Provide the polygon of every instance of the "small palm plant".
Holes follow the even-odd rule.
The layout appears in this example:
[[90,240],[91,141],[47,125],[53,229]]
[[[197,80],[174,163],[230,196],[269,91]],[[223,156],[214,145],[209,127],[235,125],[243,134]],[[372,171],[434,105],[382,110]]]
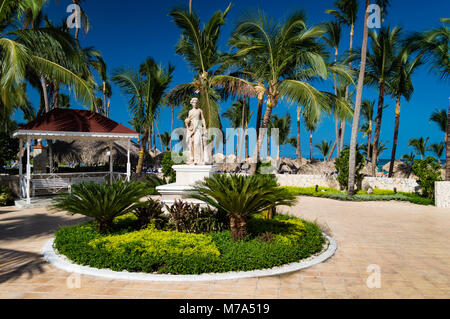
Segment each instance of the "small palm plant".
[[328,154],[329,154],[331,147],[332,142],[328,142],[324,140],[320,144],[316,144],[315,146],[320,152],[324,159],[324,162],[326,162]]
[[408,141],[410,142],[407,144],[415,150],[415,155],[420,155],[420,156],[422,160],[424,156],[428,149],[427,146],[427,144],[429,140],[429,138],[424,139],[423,137],[419,138],[415,138]]
[[107,233],[111,228],[114,218],[133,212],[137,208],[144,204],[139,200],[147,195],[148,191],[144,183],[128,182],[118,181],[110,184],[84,183],[73,185],[71,193],[65,193],[60,195],[55,198],[51,208],[57,211],[66,211],[72,215],[78,214],[94,218],[97,223],[97,229],[99,233]]
[[413,153],[409,153],[411,154],[404,154],[402,157],[402,158],[408,165],[412,166],[415,160],[415,154]]
[[273,183],[268,183],[267,180],[258,176],[245,176],[218,174],[214,176],[196,184],[192,192],[185,197],[201,200],[210,206],[226,213],[230,219],[230,228],[232,237],[235,241],[243,239],[247,236],[247,220],[250,215],[260,213],[266,210],[279,206],[293,206],[296,202],[295,196],[287,191],[278,187]]

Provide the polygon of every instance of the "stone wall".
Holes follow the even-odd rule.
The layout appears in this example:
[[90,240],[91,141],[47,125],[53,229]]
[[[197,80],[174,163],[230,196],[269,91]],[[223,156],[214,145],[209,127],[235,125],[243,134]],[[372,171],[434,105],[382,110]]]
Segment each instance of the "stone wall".
[[436,182],[435,185],[435,205],[439,208],[450,208],[450,182],[444,182]]
[[12,192],[15,197],[18,197],[19,191],[19,178],[18,176],[6,175],[0,175],[0,185],[6,186],[11,189]]
[[[336,176],[310,175],[289,175],[276,175],[281,186],[313,187],[317,185],[321,187],[330,187],[339,189],[339,185]],[[392,178],[366,177],[362,183],[362,189],[365,190],[377,188],[379,189],[394,190],[395,187],[400,192],[409,192],[411,193],[420,191],[420,187],[415,179]]]

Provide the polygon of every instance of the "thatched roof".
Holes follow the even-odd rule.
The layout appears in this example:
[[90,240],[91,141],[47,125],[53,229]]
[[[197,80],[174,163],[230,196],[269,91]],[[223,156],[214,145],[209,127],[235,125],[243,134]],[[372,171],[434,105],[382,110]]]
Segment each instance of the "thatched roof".
[[[109,150],[109,145],[107,142],[97,141],[91,141],[85,140],[83,141],[74,141],[72,142],[56,141],[52,147],[54,159],[58,162],[62,162],[83,163],[87,165],[93,165],[110,162],[107,153]],[[115,165],[126,165],[127,161],[127,141],[116,141],[113,145],[113,159]],[[138,161],[140,148],[136,143],[131,142],[130,153],[130,159],[132,164],[136,165]],[[151,160],[150,156],[146,154],[145,163]]]

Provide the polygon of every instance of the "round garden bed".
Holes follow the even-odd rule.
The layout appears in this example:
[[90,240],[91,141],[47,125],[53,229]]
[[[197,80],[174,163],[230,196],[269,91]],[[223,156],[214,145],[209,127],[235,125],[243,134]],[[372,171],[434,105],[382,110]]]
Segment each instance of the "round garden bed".
[[[316,224],[292,217],[278,215],[272,220],[263,219],[259,214],[248,220],[248,235],[244,240],[233,241],[229,230],[204,234],[183,233],[168,229],[158,229],[152,225],[142,230],[135,230],[136,218],[132,214],[115,219],[113,231],[108,234],[99,234],[94,222],[60,229],[50,247],[46,247],[44,254],[49,261],[70,271],[96,275],[88,270],[94,268],[99,270],[98,275],[116,278],[162,280],[167,279],[167,275],[178,275],[185,280],[187,276],[182,275],[219,274],[215,277],[207,276],[202,278],[215,280],[233,278],[229,272],[239,272],[235,278],[280,274],[301,269],[323,261],[333,255],[336,246],[332,239],[324,235]],[[140,275],[152,274],[154,277],[132,277],[125,275],[133,273]],[[271,271],[257,272],[264,269],[271,269]],[[60,256],[53,252],[53,248],[57,251]],[[126,276],[114,276],[114,273]]]

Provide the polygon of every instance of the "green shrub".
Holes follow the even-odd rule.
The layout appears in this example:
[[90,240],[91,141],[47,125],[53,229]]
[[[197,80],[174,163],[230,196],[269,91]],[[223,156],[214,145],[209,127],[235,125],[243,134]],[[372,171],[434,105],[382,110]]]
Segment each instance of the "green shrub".
[[[325,241],[321,231],[317,225],[294,218],[281,215],[277,216],[272,220],[263,220],[260,215],[250,219],[248,223],[250,232],[248,237],[241,241],[234,241],[229,230],[205,235],[180,233],[175,231],[161,231],[153,227],[129,233],[129,228],[136,220],[136,216],[128,215],[115,218],[114,225],[115,233],[108,235],[98,234],[94,223],[62,228],[56,232],[55,247],[59,252],[77,264],[118,271],[126,270],[135,272],[185,274],[216,273],[234,271],[248,271],[258,269],[270,268],[293,262],[297,262],[321,251]],[[120,225],[126,227],[127,232],[116,228]]]
[[412,167],[414,173],[418,178],[418,183],[422,188],[424,197],[431,199],[434,199],[435,182],[442,180],[440,169],[440,164],[436,163],[434,157],[428,157],[423,160],[416,160]]
[[[175,183],[176,179],[176,171],[172,168],[175,164],[175,163],[172,159],[172,152],[168,152],[166,153],[165,153],[161,162],[162,168],[162,172],[164,176],[164,177],[169,179],[168,183]],[[179,154],[180,157],[183,154]]]
[[181,201],[177,201],[171,206],[166,206],[169,213],[169,226],[173,227],[176,231],[188,233],[204,234],[207,233],[221,231],[230,226],[226,214],[221,211],[208,208],[201,208],[200,205],[196,205]]
[[14,205],[14,196],[13,196],[11,191],[8,187],[1,185],[0,186],[0,206],[10,206]]
[[151,175],[146,175],[146,179],[145,182],[149,190],[148,189],[148,194],[151,195],[159,195],[159,194],[156,189],[156,187],[160,186],[165,185],[167,184],[166,179],[165,177],[161,178],[157,177],[159,176]]
[[[340,155],[336,160],[336,169],[338,172],[338,181],[342,189],[348,189],[349,169],[349,163],[350,149],[344,149],[340,154]],[[363,177],[364,177],[361,171],[364,167],[365,163],[365,159],[363,155],[358,151],[356,152],[355,181],[357,184],[362,181]]]
[[10,161],[15,160],[17,159],[17,155],[19,151],[19,140],[16,138],[11,138],[10,134],[6,133],[2,131],[1,133],[0,131],[0,167],[1,167],[5,164],[9,164]]
[[73,185],[71,193],[64,193],[59,195],[55,198],[51,207],[53,210],[62,211],[66,211],[72,214],[80,214],[86,216],[95,218],[100,233],[104,233],[110,231],[114,218],[118,216],[127,214],[134,211],[138,207],[144,204],[139,201],[149,193],[144,183],[116,181],[110,184],[84,183]]

